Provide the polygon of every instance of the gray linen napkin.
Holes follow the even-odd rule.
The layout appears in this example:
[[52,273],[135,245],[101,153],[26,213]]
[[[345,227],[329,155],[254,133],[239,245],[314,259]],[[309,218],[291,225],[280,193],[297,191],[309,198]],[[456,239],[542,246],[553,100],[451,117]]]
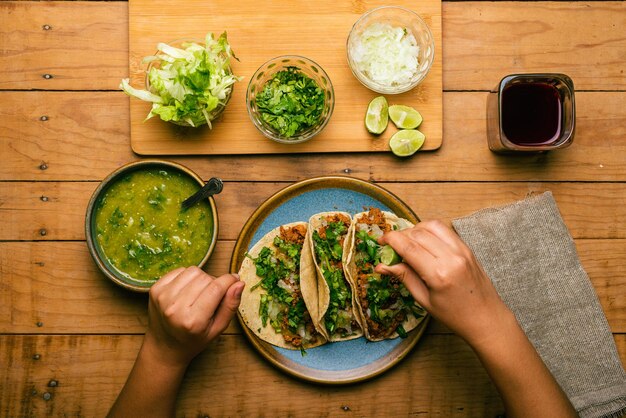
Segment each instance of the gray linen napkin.
[[473,251],[506,304],[513,312],[528,337],[577,410],[581,417],[621,417],[626,411],[626,374],[622,367],[610,329],[592,285],[578,258],[574,243],[561,217],[551,192],[501,207],[485,209],[466,217],[454,220],[453,225],[457,232]]

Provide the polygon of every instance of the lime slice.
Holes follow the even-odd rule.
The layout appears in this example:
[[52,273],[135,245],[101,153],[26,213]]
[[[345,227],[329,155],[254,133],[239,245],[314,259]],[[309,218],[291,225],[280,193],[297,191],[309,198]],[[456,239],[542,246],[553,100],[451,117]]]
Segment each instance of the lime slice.
[[411,107],[403,105],[393,105],[388,108],[389,116],[396,126],[400,129],[415,129],[421,124],[423,119],[420,113],[416,110]]
[[390,138],[389,145],[392,151],[396,156],[405,157],[412,155],[421,148],[425,141],[425,135],[417,130],[400,130]]
[[386,265],[390,266],[398,264],[402,261],[398,253],[389,245],[384,245],[380,250],[380,262]]
[[385,131],[388,123],[388,103],[384,96],[375,97],[369,104],[365,118],[365,125],[368,131],[373,134],[380,134]]

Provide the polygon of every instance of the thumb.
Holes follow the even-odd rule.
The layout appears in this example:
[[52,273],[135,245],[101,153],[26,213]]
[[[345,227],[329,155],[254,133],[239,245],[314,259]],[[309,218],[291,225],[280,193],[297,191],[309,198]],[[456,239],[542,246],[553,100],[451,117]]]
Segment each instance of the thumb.
[[413,297],[421,306],[428,310],[430,309],[429,298],[429,291],[425,283],[411,267],[404,263],[400,263],[392,266],[388,266],[384,264],[377,265],[375,269],[376,272],[397,278],[402,282]]
[[213,320],[213,332],[220,334],[227,328],[238,308],[241,300],[241,295],[245,286],[244,281],[237,281],[229,287],[217,310],[216,311]]

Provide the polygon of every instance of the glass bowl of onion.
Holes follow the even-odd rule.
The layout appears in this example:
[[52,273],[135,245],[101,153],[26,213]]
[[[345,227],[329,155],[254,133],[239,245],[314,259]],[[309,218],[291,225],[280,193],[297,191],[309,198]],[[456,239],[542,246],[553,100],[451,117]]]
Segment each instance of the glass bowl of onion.
[[423,81],[430,69],[434,59],[435,48],[433,35],[429,27],[419,15],[411,10],[396,6],[384,6],[365,12],[354,25],[347,39],[347,58],[350,68],[357,79],[369,89],[382,94],[398,94],[411,90]]

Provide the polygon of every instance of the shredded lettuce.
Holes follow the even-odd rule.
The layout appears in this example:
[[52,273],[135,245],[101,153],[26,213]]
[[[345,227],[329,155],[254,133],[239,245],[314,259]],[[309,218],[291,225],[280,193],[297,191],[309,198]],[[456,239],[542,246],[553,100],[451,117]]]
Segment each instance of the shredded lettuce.
[[233,75],[230,68],[230,57],[236,58],[227,40],[226,31],[216,40],[212,33],[207,33],[204,46],[193,42],[185,42],[179,48],[160,42],[157,47],[158,51],[156,55],[144,58],[143,63],[157,62],[161,65],[151,67],[148,73],[149,91],[133,88],[129,83],[129,79],[123,79],[119,87],[128,95],[152,103],[152,108],[146,120],[158,115],[162,120],[188,124],[194,127],[206,124],[211,127],[211,113],[226,104],[234,83],[243,78]]

